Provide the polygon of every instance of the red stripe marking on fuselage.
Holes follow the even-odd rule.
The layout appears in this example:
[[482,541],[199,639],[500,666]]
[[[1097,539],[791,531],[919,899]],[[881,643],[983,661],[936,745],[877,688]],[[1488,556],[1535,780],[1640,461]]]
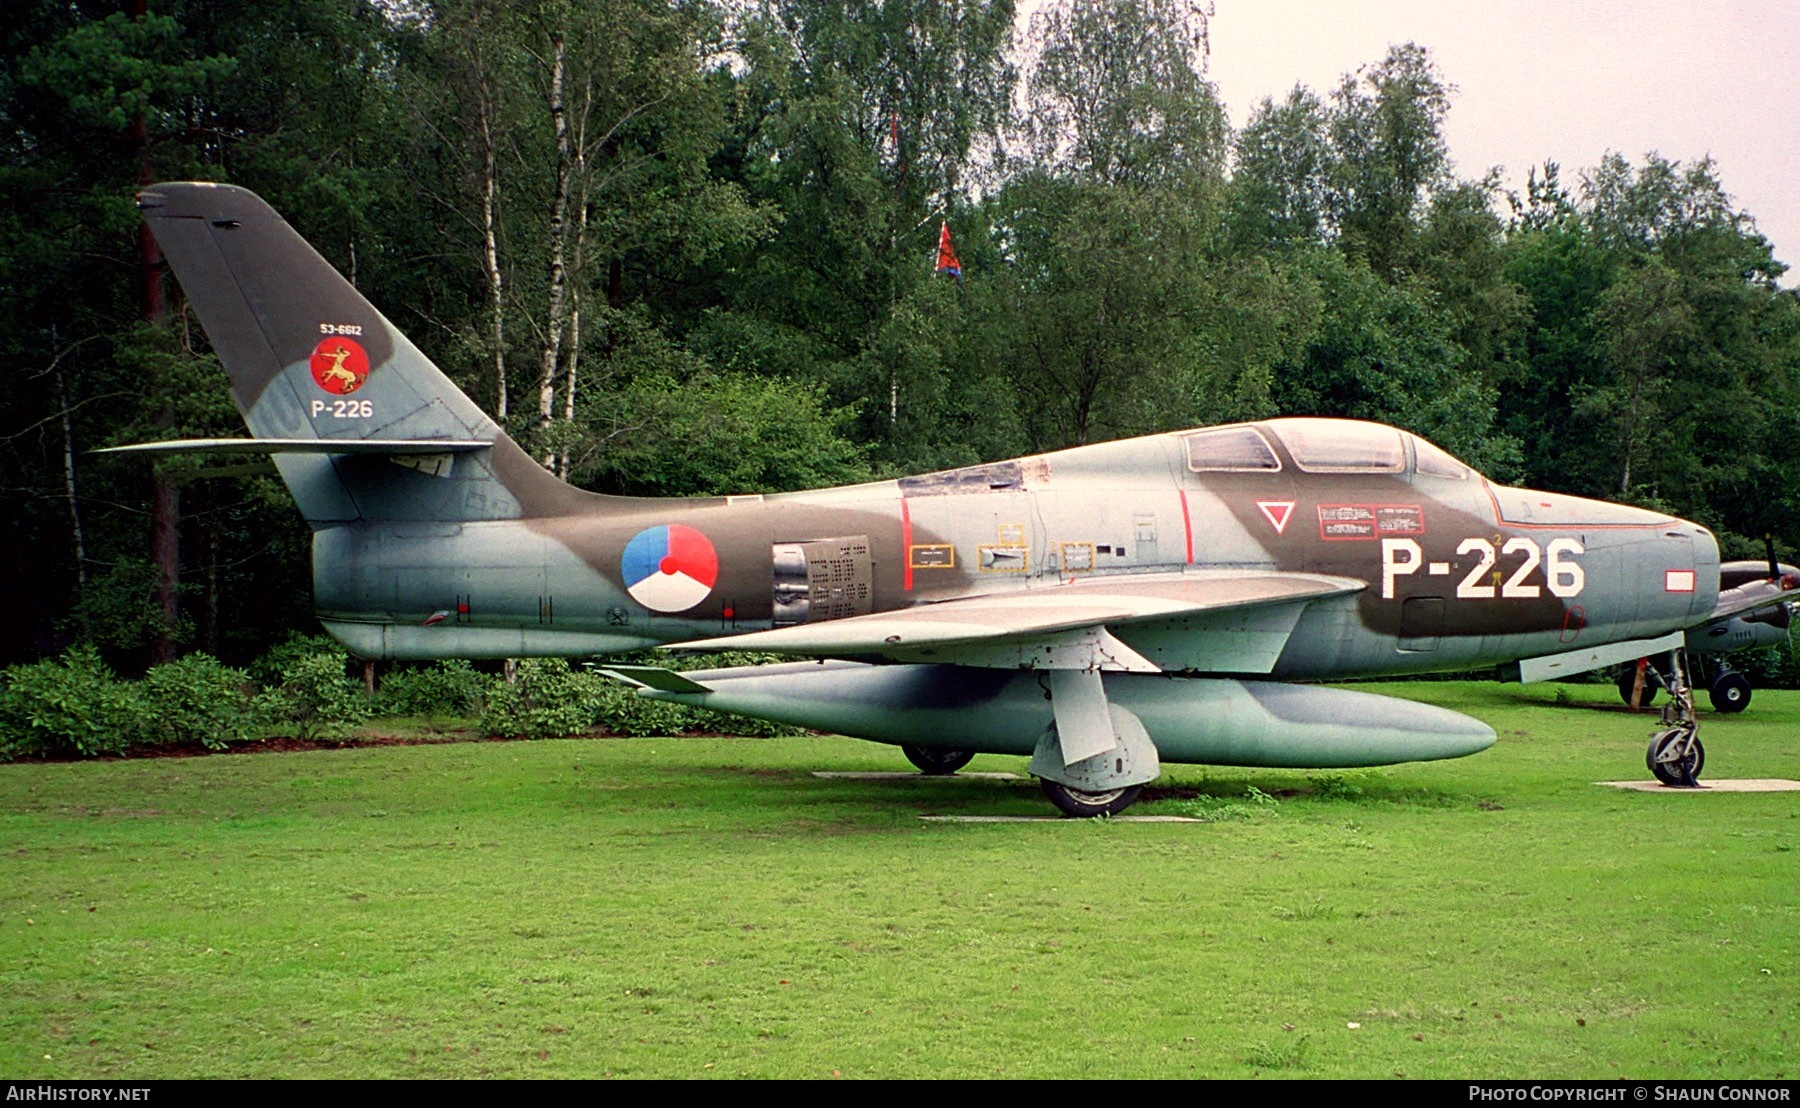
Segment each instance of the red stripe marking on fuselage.
[[1188,500],[1185,490],[1179,492],[1181,504],[1186,542],[1186,564],[1194,564],[1193,536],[1191,524]]
[[912,590],[914,585],[913,568],[911,563],[912,529],[907,498],[903,495],[900,499],[901,531],[902,546],[901,555],[903,570],[903,590],[908,591]]

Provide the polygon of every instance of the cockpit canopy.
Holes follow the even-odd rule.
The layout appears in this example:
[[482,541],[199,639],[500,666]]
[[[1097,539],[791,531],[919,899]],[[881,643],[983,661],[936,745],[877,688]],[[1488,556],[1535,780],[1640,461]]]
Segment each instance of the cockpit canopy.
[[1194,472],[1279,473],[1282,461],[1267,437],[1273,434],[1300,471],[1308,473],[1364,474],[1417,474],[1450,480],[1469,480],[1477,477],[1473,470],[1436,446],[1415,435],[1377,423],[1317,417],[1294,417],[1202,430],[1185,437],[1189,470]]

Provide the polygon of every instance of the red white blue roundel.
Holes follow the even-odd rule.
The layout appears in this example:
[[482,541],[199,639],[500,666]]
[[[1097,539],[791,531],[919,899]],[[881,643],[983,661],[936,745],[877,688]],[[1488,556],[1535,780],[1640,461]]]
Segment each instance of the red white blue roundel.
[[680,612],[697,605],[711,593],[718,576],[718,560],[715,548],[707,537],[696,529],[678,523],[642,530],[627,543],[621,559],[621,572],[628,592],[637,602],[655,612]]

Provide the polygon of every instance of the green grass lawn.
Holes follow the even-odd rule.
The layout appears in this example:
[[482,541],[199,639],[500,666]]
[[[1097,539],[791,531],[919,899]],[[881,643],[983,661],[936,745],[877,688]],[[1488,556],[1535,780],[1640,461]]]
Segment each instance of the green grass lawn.
[[[1794,1077],[1800,1068],[1800,794],[1641,794],[1596,787],[1594,781],[1640,777],[1653,716],[1624,713],[1612,688],[1419,683],[1374,688],[1467,711],[1497,728],[1500,744],[1473,758],[1336,775],[1169,766],[1163,796],[1133,813],[1211,812],[1210,824],[920,822],[919,813],[1051,813],[1034,783],[819,780],[812,769],[906,769],[897,750],[840,738],[580,740],[452,744],[0,768],[0,1072],[12,1078],[337,1076],[718,1077],[1609,1076]],[[1800,694],[1762,690],[1738,718],[1702,713],[1708,777],[1800,777]],[[1023,759],[981,757],[969,768],[1023,770]]]

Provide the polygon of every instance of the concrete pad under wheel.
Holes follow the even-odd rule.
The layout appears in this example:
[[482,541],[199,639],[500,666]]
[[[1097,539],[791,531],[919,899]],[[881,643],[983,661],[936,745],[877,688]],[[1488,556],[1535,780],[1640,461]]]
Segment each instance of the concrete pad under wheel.
[[1749,792],[1777,792],[1800,791],[1800,781],[1785,779],[1733,779],[1701,780],[1699,788],[1682,788],[1665,786],[1655,780],[1637,779],[1639,780],[1595,782],[1600,785],[1636,791],[1660,793]]
[[848,780],[914,780],[946,781],[963,780],[1003,781],[1021,781],[1027,779],[1021,775],[1005,772],[962,772],[946,775],[928,775],[916,772],[894,771],[812,771],[811,775],[817,778]]
[[[1062,816],[1042,815],[1003,816],[998,815],[920,815],[921,820],[937,822],[988,823],[1081,823],[1088,821],[1080,818]],[[1105,817],[1110,823],[1203,823],[1209,822],[1198,818],[1165,815],[1121,816]]]

